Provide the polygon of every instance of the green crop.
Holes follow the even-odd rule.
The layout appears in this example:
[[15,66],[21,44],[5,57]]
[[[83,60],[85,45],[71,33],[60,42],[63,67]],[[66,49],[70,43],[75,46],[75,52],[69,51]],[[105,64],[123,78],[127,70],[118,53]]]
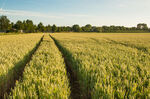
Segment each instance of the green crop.
[[25,55],[35,47],[35,46],[40,40],[42,36],[42,34],[29,34],[27,35],[10,35],[0,36],[0,76],[8,73],[9,69],[13,68],[13,67],[19,60],[23,59],[24,55]]
[[23,75],[23,77],[21,81],[17,81],[15,88],[13,89],[9,98],[18,99],[22,99],[33,98],[38,99],[36,98],[45,99],[68,99],[70,95],[70,92],[69,81],[67,77],[67,73],[65,67],[64,61],[61,54],[55,45],[52,39],[47,35],[45,35],[44,38],[39,47],[33,56],[31,61],[30,61],[28,65],[26,65]]
[[27,56],[30,56],[28,55],[32,50],[40,40],[43,34],[28,34],[24,35],[8,35],[0,36],[0,98],[5,91],[13,84],[15,76],[16,73],[17,75],[17,72],[21,67],[24,63],[24,60],[25,62]]
[[[114,39],[114,36],[111,37],[112,34],[52,34],[52,36],[61,44],[59,45],[63,47],[64,53],[69,55],[67,59],[72,63],[72,68],[77,72],[80,85],[82,86],[82,91],[86,94],[90,94],[91,98],[94,99],[102,98],[107,99],[117,98],[119,99],[130,98],[128,99],[138,98],[142,99],[146,98],[150,98],[150,54],[135,47],[135,48],[130,45],[126,44],[126,45],[122,44],[119,40],[120,43],[115,43],[107,39]],[[125,37],[129,39],[127,40],[131,39],[131,42],[127,41],[131,43],[135,40],[135,41],[139,39],[140,43],[140,39],[144,40],[146,41],[144,42],[149,42],[148,37],[150,40],[150,35],[145,35],[145,40],[144,38],[144,33],[142,37],[137,34],[131,34],[135,36],[135,38],[130,39],[130,34],[120,34],[114,34],[115,36],[119,35],[119,37]],[[122,39],[122,42],[126,40]]]
[[[74,98],[77,93],[82,97],[87,97],[93,99],[150,99],[150,34],[122,33],[124,34],[118,33],[115,34],[111,33],[107,33],[103,34],[97,33],[55,33],[50,35],[54,38],[55,42],[50,38],[49,34],[44,35],[44,38],[42,39],[43,34],[33,34],[11,35],[6,35],[0,36],[0,98],[8,88],[12,88],[10,94],[5,93],[5,97],[9,99],[62,99]],[[78,78],[73,86],[71,78]],[[74,90],[76,83],[79,90],[79,92],[73,91]],[[20,79],[16,81],[16,77],[20,77]],[[13,89],[11,83],[15,84]],[[26,68],[21,69],[22,66]],[[21,72],[23,74],[21,77]]]

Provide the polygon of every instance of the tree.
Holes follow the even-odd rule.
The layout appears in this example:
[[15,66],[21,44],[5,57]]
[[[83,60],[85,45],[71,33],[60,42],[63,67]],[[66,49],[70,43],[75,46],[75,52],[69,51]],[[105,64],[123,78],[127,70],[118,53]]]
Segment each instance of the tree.
[[52,26],[52,30],[53,34],[55,32],[57,32],[57,28],[55,24]]
[[15,28],[15,26],[13,22],[11,22],[10,25],[9,31],[7,32],[17,32]]
[[41,23],[43,22],[40,22],[37,27],[38,31],[40,32],[44,32],[45,30],[45,28],[43,24]]
[[102,32],[108,32],[109,31],[109,27],[107,26],[102,26]]
[[86,26],[81,27],[77,24],[73,25],[72,27],[68,26],[63,26],[57,27],[55,24],[52,26],[49,25],[45,26],[40,22],[38,25],[36,25],[31,21],[33,20],[24,20],[23,22],[19,20],[14,24],[15,23],[12,23],[10,24],[9,18],[8,20],[7,16],[0,16],[0,32],[18,32],[20,30],[24,30],[22,31],[30,33],[35,32],[142,32],[140,33],[145,32],[150,32],[150,28],[148,28],[147,24],[143,23],[141,23],[137,24],[137,27],[131,27],[117,26],[111,25],[113,26],[105,26],[99,27],[93,26],[89,24],[85,25]]
[[85,27],[85,32],[91,32],[92,26],[89,24],[88,23]]
[[62,32],[62,31],[61,27],[57,27],[57,32]]
[[76,24],[75,26],[74,24],[72,28],[73,32],[81,32],[81,30],[80,26]]
[[137,25],[137,29],[148,30],[148,28],[147,24],[141,23]]
[[46,25],[46,32],[52,32],[52,28],[49,24],[47,27]]
[[14,24],[15,29],[19,30],[23,30],[24,29],[24,25],[22,21],[18,20],[20,21],[17,21],[15,25]]
[[64,25],[62,28],[61,26],[61,31],[64,32],[66,31],[66,27]]
[[102,32],[102,28],[100,27],[93,26],[91,30],[93,32]]
[[67,26],[66,28],[66,32],[71,32],[71,27]]
[[27,32],[30,33],[35,32],[35,28],[36,29],[34,24],[33,24],[32,20],[27,20],[23,22],[24,26],[24,30],[27,34]]
[[8,16],[0,16],[0,31],[5,32],[9,29],[10,25],[10,22],[8,18],[6,17]]

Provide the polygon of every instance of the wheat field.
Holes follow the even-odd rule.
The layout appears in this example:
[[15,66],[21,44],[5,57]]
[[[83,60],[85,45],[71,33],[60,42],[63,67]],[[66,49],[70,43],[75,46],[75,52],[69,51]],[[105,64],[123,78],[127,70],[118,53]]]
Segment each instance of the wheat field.
[[27,99],[31,98],[50,99],[48,98],[57,99],[111,99],[150,99],[150,34],[142,33],[76,33],[51,33],[39,34],[34,34],[8,35],[0,36],[0,97],[4,98],[15,99]]

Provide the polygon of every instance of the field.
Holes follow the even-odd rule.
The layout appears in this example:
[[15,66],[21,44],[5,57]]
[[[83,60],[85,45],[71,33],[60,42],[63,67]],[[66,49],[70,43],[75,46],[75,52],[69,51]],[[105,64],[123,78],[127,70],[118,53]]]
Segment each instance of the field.
[[56,33],[46,34],[32,34],[10,35],[6,35],[0,36],[0,98],[17,99],[35,98],[46,99],[44,98],[57,99],[122,99],[150,99],[150,34],[146,33],[115,33],[117,34],[109,33]]

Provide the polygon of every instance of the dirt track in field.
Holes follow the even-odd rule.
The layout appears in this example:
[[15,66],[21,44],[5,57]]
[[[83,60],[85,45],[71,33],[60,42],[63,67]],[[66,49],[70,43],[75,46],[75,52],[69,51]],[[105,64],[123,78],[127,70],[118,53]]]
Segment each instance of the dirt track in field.
[[84,93],[81,91],[81,87],[79,83],[79,81],[77,75],[77,74],[72,68],[71,62],[67,60],[67,56],[63,53],[62,48],[55,39],[56,38],[53,38],[50,34],[50,36],[53,40],[55,44],[61,53],[64,59],[64,60],[66,67],[68,78],[70,81],[71,93],[70,97],[72,98],[70,99],[90,99],[92,98],[88,97],[89,95],[82,94]]

